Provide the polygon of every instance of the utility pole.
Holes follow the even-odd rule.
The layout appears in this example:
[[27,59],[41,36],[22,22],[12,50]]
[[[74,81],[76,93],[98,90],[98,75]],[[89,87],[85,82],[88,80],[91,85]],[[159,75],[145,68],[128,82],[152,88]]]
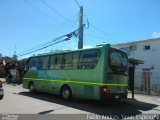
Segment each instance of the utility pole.
[[79,36],[78,49],[82,49],[83,47],[83,6],[80,6],[80,10],[79,19]]

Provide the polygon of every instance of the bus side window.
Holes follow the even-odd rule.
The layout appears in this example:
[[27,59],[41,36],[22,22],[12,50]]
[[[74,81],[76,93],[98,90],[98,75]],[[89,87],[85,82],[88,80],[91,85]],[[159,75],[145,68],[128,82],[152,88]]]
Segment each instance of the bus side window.
[[39,57],[38,59],[38,63],[37,68],[40,69],[44,70],[48,69],[48,66],[49,56],[42,56],[44,57]]
[[64,54],[63,62],[65,64],[63,65],[64,69],[72,69],[73,67],[73,53],[67,53],[69,54]]
[[56,58],[55,65],[55,69],[61,69],[62,61],[62,59],[63,55],[57,55]]
[[52,57],[51,55],[50,62],[50,69],[61,69],[62,59],[63,55],[53,55]]
[[37,69],[42,69],[42,57],[39,57],[38,60]]
[[73,53],[73,69],[78,69],[79,58],[80,54],[78,51],[77,53]]
[[38,58],[31,58],[29,64],[29,70],[36,70],[37,68],[37,66]]
[[97,50],[91,50],[93,51],[88,51],[82,52],[80,60],[80,68],[83,69],[94,69],[96,67],[99,57],[99,51]]
[[30,62],[29,58],[24,64],[21,69],[25,71],[25,72],[29,70],[29,60]]
[[55,60],[56,56],[51,56],[50,61],[50,69],[55,69]]

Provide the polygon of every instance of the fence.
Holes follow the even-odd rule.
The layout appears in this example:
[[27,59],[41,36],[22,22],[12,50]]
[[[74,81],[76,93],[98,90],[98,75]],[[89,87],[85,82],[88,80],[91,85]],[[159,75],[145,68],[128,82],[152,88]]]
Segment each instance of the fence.
[[142,92],[147,94],[151,94],[160,95],[160,71],[135,71],[135,90],[139,92]]

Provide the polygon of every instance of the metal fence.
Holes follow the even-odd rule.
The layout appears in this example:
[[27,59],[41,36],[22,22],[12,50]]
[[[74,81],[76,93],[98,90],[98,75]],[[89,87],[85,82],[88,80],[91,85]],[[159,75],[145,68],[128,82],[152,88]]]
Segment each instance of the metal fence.
[[140,92],[142,92],[146,94],[151,94],[160,95],[160,71],[135,71],[135,91]]

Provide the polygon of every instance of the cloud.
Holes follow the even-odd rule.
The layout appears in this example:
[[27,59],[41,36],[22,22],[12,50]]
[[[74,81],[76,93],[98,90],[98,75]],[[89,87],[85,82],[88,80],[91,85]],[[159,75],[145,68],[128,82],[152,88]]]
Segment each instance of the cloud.
[[160,31],[159,33],[157,32],[153,32],[151,36],[153,38],[160,38]]

